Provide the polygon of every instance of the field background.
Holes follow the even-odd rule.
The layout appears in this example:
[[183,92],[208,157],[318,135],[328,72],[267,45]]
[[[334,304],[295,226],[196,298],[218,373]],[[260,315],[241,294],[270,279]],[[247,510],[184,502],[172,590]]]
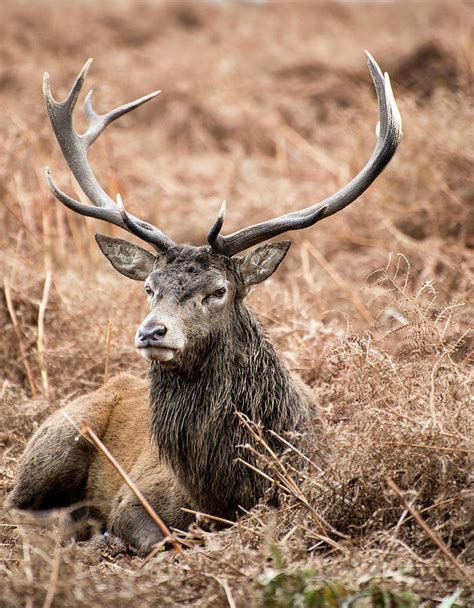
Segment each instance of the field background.
[[[115,273],[98,251],[92,235],[97,231],[120,236],[120,230],[68,213],[48,192],[42,167],[50,165],[57,184],[74,196],[81,196],[62,159],[45,113],[41,91],[42,73],[49,71],[54,96],[61,100],[87,57],[95,58],[85,89],[95,88],[95,107],[100,113],[160,87],[160,97],[112,125],[92,148],[91,161],[108,193],[120,192],[130,211],[156,224],[175,240],[201,245],[223,199],[229,203],[224,233],[322,199],[348,181],[369,158],[375,138],[376,103],[363,51],[366,47],[390,74],[404,124],[404,140],[395,159],[362,199],[341,214],[308,230],[290,234],[293,244],[287,260],[274,277],[251,294],[250,300],[291,369],[298,370],[315,391],[328,441],[324,448],[309,439],[306,454],[312,458],[324,450],[328,466],[321,476],[305,460],[298,463],[299,498],[283,496],[278,511],[258,506],[238,526],[220,533],[195,532],[201,540],[182,562],[169,550],[146,561],[89,543],[60,546],[57,525],[43,526],[6,513],[0,531],[0,602],[2,606],[166,606],[290,606],[323,583],[311,580],[312,574],[337,582],[341,597],[350,590],[410,592],[430,605],[461,588],[463,602],[469,603],[468,576],[474,559],[472,480],[472,404],[469,400],[469,300],[472,294],[474,231],[472,163],[472,2],[336,3],[187,3],[128,0],[104,2],[15,1],[1,4],[3,29],[0,41],[0,277],[0,417],[2,464],[0,483],[2,496],[12,488],[17,460],[34,428],[54,409],[124,369],[145,376],[146,366],[133,349],[133,334],[146,309],[143,287]],[[443,554],[405,509],[386,478],[392,479],[451,555]],[[110,356],[105,348],[108,325],[111,329]],[[40,304],[50,277],[48,303]],[[322,532],[315,514],[328,522]],[[77,125],[85,124],[77,107]],[[350,538],[343,541],[330,527]]]

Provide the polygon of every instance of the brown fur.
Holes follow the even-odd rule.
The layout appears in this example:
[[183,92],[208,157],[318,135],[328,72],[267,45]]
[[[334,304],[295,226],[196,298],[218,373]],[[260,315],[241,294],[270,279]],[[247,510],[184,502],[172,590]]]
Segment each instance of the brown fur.
[[91,514],[125,541],[136,547],[147,549],[160,538],[155,526],[114,468],[78,431],[80,421],[85,420],[119,460],[164,519],[174,526],[187,526],[190,518],[178,509],[186,504],[183,491],[175,483],[171,470],[159,460],[156,444],[151,440],[148,401],[148,383],[127,374],[121,374],[99,389],[73,402],[50,416],[33,435],[19,462],[17,484],[8,498],[9,506],[21,509],[42,510],[81,503],[87,504],[90,508],[80,511],[82,516]]

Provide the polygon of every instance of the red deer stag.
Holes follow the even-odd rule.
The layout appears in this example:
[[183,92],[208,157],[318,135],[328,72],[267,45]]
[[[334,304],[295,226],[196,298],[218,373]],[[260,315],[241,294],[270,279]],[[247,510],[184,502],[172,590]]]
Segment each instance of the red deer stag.
[[[360,173],[338,192],[313,205],[239,230],[227,236],[220,235],[224,219],[224,206],[208,234],[207,245],[199,247],[176,243],[155,227],[127,213],[118,195],[116,204],[100,186],[88,162],[88,149],[111,122],[156,96],[156,92],[99,116],[92,107],[92,91],[85,97],[85,112],[89,126],[84,134],[77,134],[72,125],[72,115],[91,60],[86,63],[65,100],[57,103],[51,95],[47,73],[44,78],[44,96],[51,124],[67,163],[92,206],[73,199],[59,189],[46,169],[48,184],[55,197],[72,211],[120,226],[156,249],[153,253],[124,240],[96,234],[98,246],[114,268],[127,277],[143,282],[151,310],[136,332],[136,349],[150,362],[148,383],[124,374],[93,393],[71,403],[47,419],[30,440],[19,463],[18,479],[8,502],[16,508],[39,510],[70,505],[83,501],[90,505],[107,530],[145,552],[161,539],[160,532],[134,496],[106,462],[77,432],[64,415],[77,423],[84,418],[125,467],[169,527],[186,528],[193,519],[181,506],[227,518],[235,518],[241,507],[248,510],[263,496],[266,481],[238,462],[237,457],[249,458],[240,446],[249,440],[235,413],[240,412],[279,434],[301,429],[313,407],[310,390],[286,368],[244,299],[252,286],[269,278],[285,257],[290,244],[288,240],[261,246],[241,257],[236,254],[288,231],[306,228],[348,206],[368,188],[394,156],[401,138],[401,121],[387,74],[383,75],[375,60],[367,53],[369,67],[378,97],[379,121],[376,146],[371,157]],[[276,452],[281,448],[267,435]]]

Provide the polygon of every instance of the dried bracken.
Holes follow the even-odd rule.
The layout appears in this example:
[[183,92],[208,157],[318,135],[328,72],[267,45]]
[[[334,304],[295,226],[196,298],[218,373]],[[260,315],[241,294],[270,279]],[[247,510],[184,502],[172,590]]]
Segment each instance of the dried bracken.
[[[92,235],[105,227],[94,220],[80,221],[53,201],[43,177],[43,165],[53,166],[55,179],[76,198],[80,196],[54,143],[41,100],[41,75],[47,67],[57,83],[68,83],[88,55],[96,58],[91,86],[104,81],[94,105],[101,112],[123,97],[124,73],[129,79],[128,99],[159,87],[163,92],[155,104],[111,127],[93,150],[94,164],[108,193],[121,192],[130,212],[153,221],[176,241],[204,242],[222,199],[227,198],[226,232],[299,207],[301,201],[321,199],[356,174],[374,142],[366,127],[376,118],[370,80],[360,65],[361,50],[369,48],[389,73],[404,121],[405,138],[396,160],[362,200],[332,219],[293,237],[297,245],[279,275],[250,298],[291,369],[296,369],[313,388],[322,411],[326,445],[314,444],[320,428],[308,429],[301,456],[289,445],[279,463],[260,445],[260,472],[274,479],[280,507],[258,506],[233,527],[218,533],[197,528],[186,535],[172,531],[188,548],[185,561],[170,551],[161,551],[144,560],[105,543],[61,543],[65,514],[49,521],[3,518],[1,538],[0,603],[7,606],[262,605],[289,594],[322,593],[333,580],[342,598],[347,590],[410,592],[430,603],[463,588],[457,602],[469,604],[469,583],[405,507],[408,503],[469,576],[474,558],[472,466],[472,406],[469,389],[472,341],[469,326],[473,260],[472,155],[467,139],[471,123],[469,43],[470,5],[463,2],[357,6],[337,3],[188,4],[130,0],[102,6],[83,1],[62,12],[56,0],[43,0],[30,6],[18,1],[2,8],[7,27],[0,43],[1,164],[0,321],[2,496],[11,489],[18,457],[34,428],[61,404],[97,387],[123,369],[142,376],[147,372],[133,350],[133,334],[145,310],[139,285],[136,299],[101,259]],[[401,490],[403,501],[388,484],[388,477]],[[196,218],[192,226],[182,221],[183,214]],[[87,7],[87,28],[78,27]]]

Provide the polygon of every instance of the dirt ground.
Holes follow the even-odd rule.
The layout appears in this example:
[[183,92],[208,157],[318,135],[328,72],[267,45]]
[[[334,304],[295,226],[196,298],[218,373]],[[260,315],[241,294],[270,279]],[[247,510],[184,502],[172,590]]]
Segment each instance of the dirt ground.
[[[390,77],[403,119],[404,139],[395,160],[362,198],[343,213],[289,237],[294,242],[284,266],[249,298],[290,368],[299,371],[315,392],[327,438],[327,467],[321,475],[302,457],[294,473],[298,494],[282,494],[278,510],[260,504],[231,529],[218,532],[195,531],[184,561],[169,550],[146,559],[114,551],[95,542],[61,544],[61,522],[36,522],[3,512],[0,535],[0,606],[338,606],[360,591],[359,606],[433,606],[450,594],[450,605],[469,605],[474,558],[470,371],[474,229],[472,77],[472,3],[459,1],[386,3],[236,2],[189,3],[128,0],[99,3],[83,0],[65,6],[56,0],[2,2],[3,31],[0,40],[0,221],[0,387],[1,495],[13,487],[17,460],[34,429],[51,411],[124,369],[145,377],[147,364],[134,353],[133,334],[147,307],[142,286],[115,273],[98,251],[92,235],[97,231],[120,236],[120,230],[72,214],[55,201],[45,184],[43,167],[51,166],[55,180],[66,192],[80,196],[54,139],[42,101],[42,72],[48,70],[56,97],[61,99],[88,56],[95,59],[88,81],[100,113],[160,87],[162,95],[110,127],[92,148],[91,161],[108,193],[120,192],[131,212],[158,225],[175,240],[202,245],[223,199],[228,200],[224,233],[322,199],[351,179],[369,158],[378,110],[363,52],[367,47]],[[394,490],[392,480],[429,528],[423,529]],[[311,460],[322,448],[308,438],[305,454]],[[41,306],[48,275],[52,279],[46,306]],[[108,325],[111,329],[110,356],[105,346]],[[320,517],[330,526],[321,536]]]

